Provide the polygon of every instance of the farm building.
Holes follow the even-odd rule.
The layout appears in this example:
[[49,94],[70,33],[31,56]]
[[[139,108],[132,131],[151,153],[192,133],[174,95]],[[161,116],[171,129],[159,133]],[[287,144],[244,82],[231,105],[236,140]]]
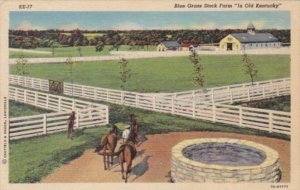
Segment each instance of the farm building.
[[185,51],[191,51],[195,50],[198,46],[198,44],[195,44],[183,43],[181,47],[182,49],[180,50]]
[[275,37],[272,34],[268,33],[256,33],[254,25],[250,23],[247,28],[247,32],[245,33],[234,33],[230,34],[221,40],[219,46],[221,50],[228,51],[238,51],[250,49],[274,48],[280,48],[281,46],[281,42]]
[[181,49],[181,45],[176,41],[165,41],[161,43],[157,46],[157,51],[180,51]]

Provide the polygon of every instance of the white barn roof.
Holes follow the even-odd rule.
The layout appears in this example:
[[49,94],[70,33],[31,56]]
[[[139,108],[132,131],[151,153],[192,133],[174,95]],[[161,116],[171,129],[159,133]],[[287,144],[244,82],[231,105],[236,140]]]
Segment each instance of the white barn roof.
[[259,43],[274,42],[278,42],[278,39],[271,34],[269,33],[256,33],[252,34],[246,33],[233,33],[232,36],[242,43]]

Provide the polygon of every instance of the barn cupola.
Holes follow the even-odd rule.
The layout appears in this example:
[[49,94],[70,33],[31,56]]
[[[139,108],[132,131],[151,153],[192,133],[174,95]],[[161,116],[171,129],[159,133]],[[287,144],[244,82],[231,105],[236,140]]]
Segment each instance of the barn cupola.
[[254,25],[250,22],[247,27],[247,33],[253,35],[255,34],[255,29]]

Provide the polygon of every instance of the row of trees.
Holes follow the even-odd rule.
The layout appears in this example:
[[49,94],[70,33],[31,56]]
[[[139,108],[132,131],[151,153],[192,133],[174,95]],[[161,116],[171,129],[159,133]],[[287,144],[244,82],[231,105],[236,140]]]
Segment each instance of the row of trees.
[[[65,46],[86,46],[111,45],[117,48],[121,45],[128,45],[134,48],[148,48],[149,45],[157,45],[163,41],[168,40],[172,40],[181,43],[206,44],[217,43],[226,36],[231,33],[241,32],[245,32],[245,30],[218,30],[220,29],[212,30],[145,30],[123,31],[115,31],[111,30],[105,31],[83,31],[78,29],[73,31],[53,30],[38,31],[36,30],[32,31],[12,30],[9,31],[9,46],[15,48],[31,48],[42,47]],[[267,32],[271,33],[279,39],[283,43],[290,43],[290,30],[277,30],[262,30],[257,32]],[[93,37],[88,37],[84,35],[89,33],[98,34]]]
[[[193,79],[192,77],[195,86],[199,88],[203,88],[205,85],[205,81],[204,68],[200,58],[196,51],[193,51],[191,55],[189,57],[190,60],[193,65]],[[249,56],[244,51],[244,53],[242,56],[242,63],[243,65],[242,70],[245,75],[249,76],[250,79],[252,84],[253,85],[258,73],[258,70],[255,63],[251,60]]]

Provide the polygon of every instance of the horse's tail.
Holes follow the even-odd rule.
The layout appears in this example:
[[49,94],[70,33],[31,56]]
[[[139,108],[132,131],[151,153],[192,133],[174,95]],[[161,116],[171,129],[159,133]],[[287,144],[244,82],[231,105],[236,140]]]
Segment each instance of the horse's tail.
[[98,152],[103,149],[104,146],[108,143],[108,139],[107,136],[105,136],[101,144],[100,144],[95,148],[95,152]]

